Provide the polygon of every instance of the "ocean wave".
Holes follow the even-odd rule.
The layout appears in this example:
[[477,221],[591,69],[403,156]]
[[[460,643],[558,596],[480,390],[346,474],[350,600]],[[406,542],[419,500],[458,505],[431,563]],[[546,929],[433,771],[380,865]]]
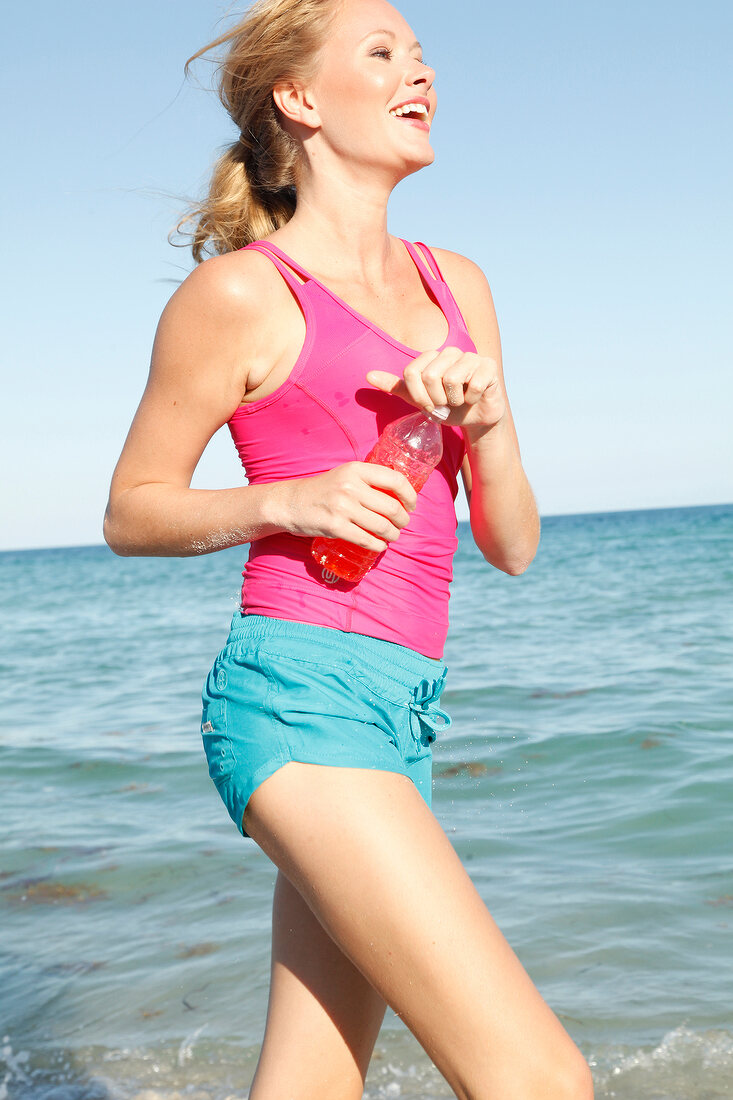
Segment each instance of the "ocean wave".
[[[203,1036],[205,1028],[201,1027],[173,1042],[157,1043],[149,1048],[80,1048],[33,1053],[15,1049],[7,1035],[0,1049],[0,1100],[246,1100],[256,1061],[258,1047],[246,1047],[235,1042],[207,1041]],[[733,1086],[733,1033],[720,1030],[695,1032],[683,1024],[664,1035],[657,1044],[645,1046],[599,1045],[587,1054],[593,1072],[597,1100],[730,1100]],[[449,1100],[453,1095],[441,1075],[409,1034],[385,1032],[380,1037],[369,1072],[363,1100],[393,1100],[397,1098],[419,1098],[423,1100]]]

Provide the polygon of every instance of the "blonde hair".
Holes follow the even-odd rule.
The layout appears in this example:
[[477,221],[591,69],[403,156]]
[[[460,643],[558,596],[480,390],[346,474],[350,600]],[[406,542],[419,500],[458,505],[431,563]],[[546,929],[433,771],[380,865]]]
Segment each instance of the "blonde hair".
[[257,0],[238,24],[192,56],[185,64],[186,76],[192,63],[212,50],[230,44],[218,67],[218,95],[241,135],[230,145],[214,165],[207,195],[192,206],[176,227],[177,234],[189,237],[195,262],[200,263],[208,253],[221,254],[235,250],[274,231],[292,218],[296,203],[296,173],[300,152],[299,143],[282,127],[272,94],[273,86],[281,81],[310,79],[316,69],[319,54],[339,6],[339,0]]

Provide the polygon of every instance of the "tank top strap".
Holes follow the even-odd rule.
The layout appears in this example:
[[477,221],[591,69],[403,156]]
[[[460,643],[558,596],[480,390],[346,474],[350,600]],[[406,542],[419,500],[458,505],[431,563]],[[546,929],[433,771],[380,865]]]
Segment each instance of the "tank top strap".
[[423,274],[427,273],[428,277],[434,281],[445,282],[436,260],[429,248],[422,242],[416,242],[419,247],[405,240],[403,242],[416,265]]
[[[254,241],[244,248],[257,251],[268,257],[279,271],[298,299],[305,283],[311,281],[312,277],[308,272],[274,245],[266,241]],[[295,278],[293,272],[300,276],[303,282]]]

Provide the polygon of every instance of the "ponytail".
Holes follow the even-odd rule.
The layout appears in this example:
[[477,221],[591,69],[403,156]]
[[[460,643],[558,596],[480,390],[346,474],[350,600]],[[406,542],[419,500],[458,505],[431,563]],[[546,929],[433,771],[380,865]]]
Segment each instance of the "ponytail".
[[209,254],[223,254],[240,248],[275,231],[289,221],[296,208],[296,172],[301,153],[299,143],[282,127],[271,91],[278,81],[310,79],[317,65],[318,57],[337,10],[338,0],[258,0],[239,24],[192,56],[185,66],[186,74],[193,61],[227,42],[229,47],[218,68],[218,91],[221,101],[240,130],[240,136],[214,164],[208,193],[201,201],[193,204],[177,225],[175,232],[189,238],[195,262],[200,263]]

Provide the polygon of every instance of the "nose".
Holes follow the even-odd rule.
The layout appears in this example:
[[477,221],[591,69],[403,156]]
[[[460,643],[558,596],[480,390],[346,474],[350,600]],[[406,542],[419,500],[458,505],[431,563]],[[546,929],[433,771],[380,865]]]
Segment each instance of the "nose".
[[408,77],[408,82],[412,87],[419,88],[427,92],[431,88],[435,78],[435,71],[429,66],[420,61],[416,63],[415,68]]

